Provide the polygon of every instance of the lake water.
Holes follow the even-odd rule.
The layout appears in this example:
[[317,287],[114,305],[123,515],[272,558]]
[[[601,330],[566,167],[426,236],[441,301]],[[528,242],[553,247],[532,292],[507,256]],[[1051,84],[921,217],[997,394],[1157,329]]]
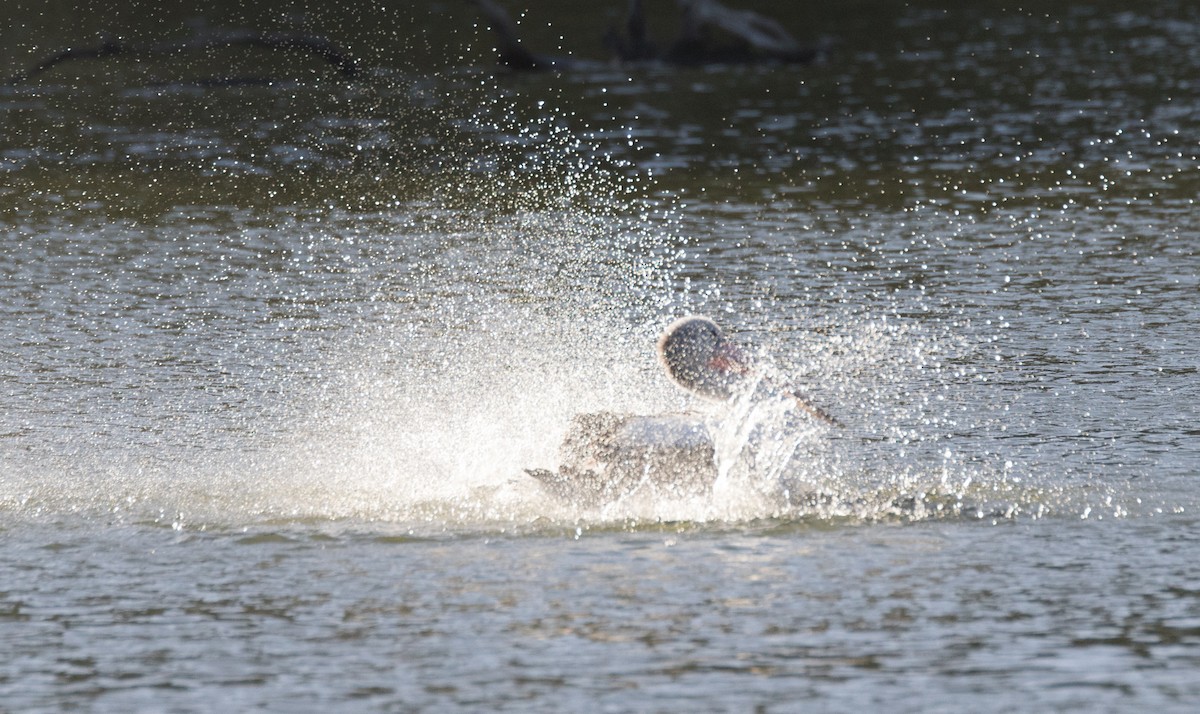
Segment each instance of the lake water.
[[[77,61],[0,91],[0,711],[1149,711],[1193,711],[1200,703],[1200,387],[1200,219],[1200,9],[1180,1],[1130,9],[1116,3],[1024,8],[883,3],[780,15],[799,34],[832,49],[816,66],[626,67],[599,64],[561,75],[492,76],[489,35],[460,7],[407,38],[421,53],[404,61],[379,49],[391,31],[370,10],[335,28],[349,47],[364,32],[366,76],[351,82],[308,60],[261,59],[275,84],[197,85],[232,59]],[[760,469],[733,468],[708,497],[630,499],[594,509],[573,508],[542,492],[525,468],[553,468],[567,422],[575,413],[700,411],[736,441],[758,414],[735,416],[684,395],[663,376],[652,352],[658,330],[685,312],[705,312],[847,424],[845,429],[800,428]],[[44,58],[101,19],[54,25],[41,17],[9,25],[6,75]],[[596,24],[542,2],[524,15],[530,42],[566,46]],[[154,19],[113,16],[152,36]]]

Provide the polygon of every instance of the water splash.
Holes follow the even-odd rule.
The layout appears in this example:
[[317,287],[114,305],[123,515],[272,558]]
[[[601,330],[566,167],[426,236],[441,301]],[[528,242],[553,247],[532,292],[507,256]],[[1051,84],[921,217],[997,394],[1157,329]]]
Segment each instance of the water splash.
[[[972,445],[952,446],[939,433],[892,422],[902,404],[877,414],[840,405],[850,422],[845,431],[815,426],[787,409],[782,401],[743,399],[726,408],[692,403],[662,376],[651,352],[657,322],[632,327],[617,317],[594,316],[583,324],[568,323],[533,306],[489,307],[487,320],[431,338],[425,326],[412,324],[405,339],[364,340],[330,356],[324,370],[341,380],[293,397],[289,426],[278,436],[219,452],[172,453],[172,464],[154,454],[132,453],[117,459],[79,453],[45,464],[7,462],[10,470],[0,500],[5,510],[32,515],[85,514],[120,521],[155,522],[186,528],[225,527],[264,522],[354,519],[425,531],[562,527],[651,526],[662,522],[733,523],[762,520],[803,521],[923,520],[933,518],[1008,519],[1084,513],[1122,515],[1120,495],[1065,481],[1006,460],[972,453]],[[703,407],[716,440],[720,475],[710,494],[683,499],[647,493],[594,509],[572,507],[543,492],[524,469],[557,465],[557,448],[569,420],[576,413],[606,410],[649,414]],[[829,362],[844,369],[870,351],[899,368],[913,336],[896,330],[887,341],[870,326],[860,326],[860,342],[843,346],[857,356]],[[927,409],[918,399],[905,416],[909,425]],[[424,350],[401,355],[396,346],[420,340]]]
[[[373,169],[410,159],[411,138],[389,155],[368,162],[352,147],[383,145],[409,128],[380,121],[351,121],[334,163],[363,171],[338,184],[358,191],[341,206],[260,214],[175,208],[150,231],[136,221],[61,226],[67,243],[46,251],[47,281],[59,271],[97,276],[92,284],[63,283],[69,310],[99,317],[79,332],[104,333],[78,351],[112,360],[111,341],[121,349],[120,374],[143,376],[104,390],[106,402],[87,405],[104,358],[82,363],[84,387],[62,386],[64,412],[18,428],[4,440],[0,509],[37,516],[88,513],[98,517],[191,526],[283,519],[354,519],[452,529],[555,523],[743,522],[757,519],[906,518],[1082,512],[1092,504],[1112,503],[1112,493],[1071,484],[998,439],[1009,415],[975,408],[983,342],[953,324],[885,316],[928,312],[899,296],[874,312],[764,299],[722,279],[722,264],[753,265],[761,249],[706,256],[702,271],[684,265],[687,239],[670,196],[650,199],[640,178],[601,155],[553,115],[524,120],[494,100],[469,112],[442,116],[435,144],[411,165],[378,174]],[[575,413],[601,411],[648,413],[702,408],[676,391],[659,372],[651,351],[657,330],[678,312],[701,307],[729,317],[751,312],[761,324],[827,322],[829,329],[780,333],[771,346],[780,373],[804,375],[851,425],[844,434],[811,428],[771,402],[736,403],[730,413],[710,412],[722,473],[711,495],[684,500],[632,499],[591,511],[570,508],[543,494],[524,469],[554,466],[566,423]],[[174,275],[183,275],[178,324],[160,325],[158,308]],[[71,262],[75,244],[91,236],[102,254]],[[45,448],[29,435],[55,429],[67,436]],[[145,412],[131,412],[122,390],[136,394]],[[201,398],[218,390],[235,394],[227,400]],[[45,349],[35,354],[50,366],[57,355]],[[136,255],[122,247],[136,230]],[[191,318],[196,299],[203,298],[204,313]],[[442,101],[426,113],[449,112]],[[146,365],[141,355],[167,355]]]

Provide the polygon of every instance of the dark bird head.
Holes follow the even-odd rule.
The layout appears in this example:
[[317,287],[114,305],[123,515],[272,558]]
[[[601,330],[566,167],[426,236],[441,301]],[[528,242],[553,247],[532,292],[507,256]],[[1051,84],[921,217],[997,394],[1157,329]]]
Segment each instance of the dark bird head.
[[669,376],[682,387],[704,397],[717,400],[729,400],[750,376],[751,366],[736,345],[727,339],[719,327],[711,319],[700,316],[686,316],[670,324],[660,337],[657,346],[659,357]]

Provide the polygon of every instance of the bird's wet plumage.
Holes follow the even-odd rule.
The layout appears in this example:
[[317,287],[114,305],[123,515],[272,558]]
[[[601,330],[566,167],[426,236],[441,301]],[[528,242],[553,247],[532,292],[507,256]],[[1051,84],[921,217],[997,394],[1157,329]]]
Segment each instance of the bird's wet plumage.
[[[603,413],[577,415],[572,421],[560,449],[559,471],[532,470],[528,472],[559,498],[579,504],[594,505],[612,502],[640,492],[679,495],[704,493],[718,477],[714,441],[705,421],[690,415],[642,415]],[[657,342],[657,354],[669,377],[684,389],[706,399],[727,402],[744,395],[764,394],[769,397],[794,400],[795,407],[817,421],[840,426],[838,421],[793,390],[772,385],[760,375],[742,350],[708,317],[688,315],[669,324]]]

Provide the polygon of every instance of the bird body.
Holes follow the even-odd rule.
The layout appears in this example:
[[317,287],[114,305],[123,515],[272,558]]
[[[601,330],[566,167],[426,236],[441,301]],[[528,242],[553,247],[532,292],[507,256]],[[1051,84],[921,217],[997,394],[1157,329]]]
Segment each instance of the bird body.
[[[555,496],[580,505],[595,505],[617,501],[642,491],[657,495],[688,496],[706,493],[718,478],[717,449],[709,424],[699,416],[684,414],[637,415],[604,412],[579,414],[572,419],[559,451],[559,471],[538,469],[527,472]],[[728,339],[716,323],[705,316],[683,316],[669,324],[657,341],[657,355],[668,376],[683,389],[711,401],[730,403],[741,397],[781,399],[794,402],[794,406],[817,422],[841,426],[837,420],[793,390],[772,385],[754,367],[741,348]]]
[[555,496],[578,505],[591,506],[614,502],[638,493],[662,496],[688,497],[705,493],[717,478],[714,441],[706,423],[695,415],[679,414],[640,415],[601,412],[579,414],[572,419],[559,449],[559,471],[540,469],[527,472]]

